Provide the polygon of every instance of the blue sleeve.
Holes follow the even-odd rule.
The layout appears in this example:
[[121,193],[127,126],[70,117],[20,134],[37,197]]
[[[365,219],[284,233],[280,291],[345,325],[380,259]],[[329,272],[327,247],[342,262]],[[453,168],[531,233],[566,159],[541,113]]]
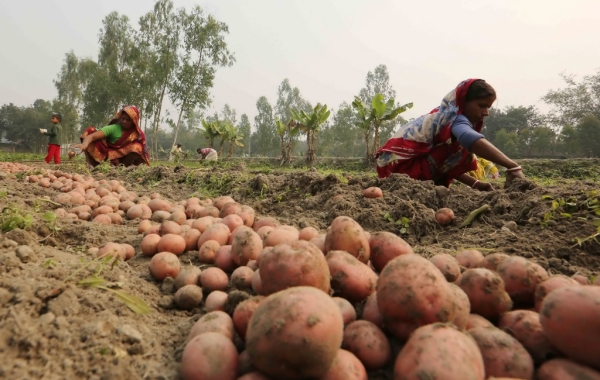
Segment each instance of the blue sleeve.
[[453,123],[451,127],[451,131],[452,135],[456,138],[460,145],[470,151],[471,145],[476,141],[484,137],[482,134],[477,132],[473,129],[471,124],[465,116],[459,115]]

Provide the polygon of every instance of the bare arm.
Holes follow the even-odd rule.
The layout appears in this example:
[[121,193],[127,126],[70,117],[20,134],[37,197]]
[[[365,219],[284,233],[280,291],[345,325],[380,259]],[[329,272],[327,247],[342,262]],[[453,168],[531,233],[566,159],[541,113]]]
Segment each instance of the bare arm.
[[82,150],[82,151],[86,150],[90,143],[105,138],[104,132],[101,130],[99,130],[87,136],[86,136],[81,144],[73,144],[72,147],[78,148]]
[[[509,158],[486,139],[482,138],[473,143],[471,146],[471,152],[498,165],[502,166],[508,169],[520,166],[514,161]],[[509,184],[514,178],[524,178],[523,171],[516,171],[514,172],[508,172],[506,179]]]

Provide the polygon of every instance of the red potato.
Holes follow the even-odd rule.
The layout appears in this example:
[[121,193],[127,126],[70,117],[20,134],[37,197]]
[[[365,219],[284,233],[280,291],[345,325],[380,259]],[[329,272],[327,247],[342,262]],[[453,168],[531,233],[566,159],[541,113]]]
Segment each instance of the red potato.
[[126,256],[126,252],[124,247],[118,243],[110,242],[99,248],[97,255],[97,257],[117,257],[121,259],[121,260],[125,260]]
[[282,225],[283,226],[278,226],[264,235],[263,246],[267,247],[271,246],[274,247],[280,244],[289,244],[295,241],[299,240],[299,232],[296,228],[292,226]]
[[219,217],[224,218],[229,215],[234,215],[237,213],[242,211],[242,206],[238,203],[234,201],[233,202],[229,202],[223,205],[224,206],[220,209],[219,216]]
[[477,250],[463,250],[456,255],[455,258],[460,265],[468,269],[471,268],[476,268],[478,265],[484,258],[481,252]]
[[457,260],[452,256],[448,254],[436,254],[429,259],[441,272],[444,276],[448,282],[455,282],[459,277],[461,273],[461,269],[459,264]]
[[161,223],[159,230],[159,235],[171,234],[180,235],[182,232],[182,226],[177,223],[173,221],[165,221]]
[[263,248],[263,243],[258,234],[248,227],[246,229],[242,230],[236,234],[233,240],[231,251],[234,262],[238,265],[246,265],[251,260],[255,260]]
[[315,245],[323,254],[325,249],[324,246],[326,235],[318,235],[318,236],[314,238],[309,241],[310,243]]
[[580,274],[574,274],[574,275],[570,277],[579,283],[579,284],[584,285],[590,285],[591,283],[591,281],[587,277]]
[[257,260],[250,260],[246,266],[253,270],[254,271],[258,270],[258,265],[256,261]]
[[340,296],[352,302],[358,302],[365,299],[374,292],[377,285],[377,274],[367,265],[361,262],[356,258],[350,254],[344,251],[333,250],[328,252],[326,259],[331,277],[331,286],[335,292]]
[[149,234],[144,237],[141,242],[141,249],[143,254],[147,256],[154,256],[158,251],[157,247],[158,243],[161,239],[161,236],[160,236],[156,234]]
[[377,293],[375,292],[369,296],[364,306],[362,315],[362,319],[370,322],[374,324],[383,330],[383,317],[380,312],[378,307],[377,300]]
[[[250,227],[243,225],[236,227],[231,233],[228,239],[228,245],[232,245],[234,239],[237,234],[242,232],[243,231],[250,231],[255,232]],[[261,241],[262,243],[262,238]]]
[[421,326],[437,322],[452,322],[456,316],[456,306],[453,291],[439,270],[428,260],[416,254],[410,254],[397,257],[389,262],[380,274],[377,286],[377,301],[386,329],[398,338],[406,340],[412,332]]
[[254,292],[258,295],[263,295],[262,283],[259,270],[255,270],[252,280],[252,288]]
[[384,231],[382,232],[376,232],[370,235],[368,240],[370,248],[370,260],[375,270],[381,272],[387,263],[394,258],[402,255],[414,253],[412,249],[408,243],[398,236],[389,232]]
[[494,326],[490,321],[483,317],[477,314],[469,314],[467,321],[466,329],[467,331],[474,328],[483,327],[494,327]]
[[94,217],[94,218],[99,215],[112,213],[113,211],[113,209],[109,206],[99,206],[99,207],[92,211],[92,217]]
[[180,262],[176,255],[172,253],[168,252],[160,252],[154,255],[150,261],[149,267],[151,274],[156,280],[161,281],[168,277],[175,278],[178,274],[180,270],[181,266]]
[[568,358],[596,369],[600,369],[600,360],[598,360],[600,351],[600,341],[599,337],[600,327],[600,287],[587,285],[559,288],[548,294],[542,303],[540,313],[540,321],[545,334],[552,345],[565,354]]
[[172,221],[180,225],[184,224],[187,218],[184,212],[179,210],[173,212],[168,219],[170,221]]
[[218,242],[221,246],[227,244],[230,233],[229,228],[225,225],[220,223],[216,223],[216,224],[209,226],[202,234],[198,242],[198,246],[201,247],[204,242],[210,240],[214,240]]
[[177,276],[175,278],[175,288],[178,289],[186,285],[195,285],[199,284],[199,277],[202,271],[197,267],[191,265],[181,269]]
[[225,306],[228,299],[228,294],[222,291],[212,291],[208,296],[205,301],[205,309],[207,312],[216,311],[225,311]]
[[213,200],[213,205],[220,210],[228,203],[233,202],[235,202],[236,201],[232,198],[228,196],[219,196]]
[[[312,287],[301,286],[284,290],[265,298],[257,307],[249,323],[246,336],[246,348],[254,364],[258,370],[276,378],[299,379],[318,378],[326,374],[333,362],[342,343],[343,329],[343,320],[337,306],[328,294]],[[273,321],[277,321],[277,328],[273,327]]]
[[363,191],[363,196],[366,198],[379,198],[383,196],[383,192],[382,192],[381,188],[377,187],[369,187]]
[[111,223],[114,224],[118,225],[122,224],[122,219],[120,215],[116,213],[108,213],[110,214],[105,214],[111,219]]
[[257,257],[256,260],[257,265],[260,266],[262,259],[267,253],[268,252],[272,251],[273,247],[264,247]]
[[221,269],[214,267],[203,270],[200,276],[200,282],[203,288],[210,292],[215,290],[219,290],[223,291],[227,289],[229,281],[227,274]]
[[91,212],[92,210],[90,206],[84,205],[83,205],[71,209],[69,212],[72,213],[78,214],[82,212],[92,213]]
[[202,288],[194,284],[192,285],[185,285],[177,290],[174,297],[174,301],[178,308],[185,310],[191,310],[196,307],[199,306],[203,298]]
[[467,334],[462,332],[452,324],[435,323],[418,328],[410,337],[395,360],[394,369],[394,379],[405,379],[418,380],[426,377],[430,379],[459,380],[469,379],[478,380],[485,380],[484,364],[482,356],[475,341]]
[[93,218],[92,222],[102,224],[112,224],[112,220],[111,219],[108,215],[104,214],[102,214]]
[[209,227],[215,224],[214,218],[211,216],[204,216],[206,217],[201,217],[197,219],[193,222],[191,227],[201,232],[202,233]]
[[198,244],[197,244],[201,234],[198,230],[190,228],[186,230],[181,234],[185,242],[185,247],[184,252],[192,251],[198,249]]
[[532,358],[523,346],[514,338],[500,329],[493,327],[482,327],[469,330],[469,332],[476,342],[481,352],[484,362],[486,376],[517,378],[522,379],[532,379],[534,371],[534,364]]
[[265,237],[265,236],[275,228],[271,226],[264,226],[262,227],[256,231],[256,232],[263,241]]
[[135,253],[135,249],[132,245],[124,243],[121,244],[125,252],[125,256],[124,260],[128,260],[134,257]]
[[222,219],[221,223],[227,225],[231,232],[232,232],[238,227],[244,225],[242,218],[237,215],[233,214],[231,214],[226,216]]
[[207,240],[199,247],[198,252],[198,258],[201,263],[208,264],[214,264],[216,253],[220,247],[220,245],[217,241],[213,240]]
[[149,201],[147,205],[151,210],[153,212],[155,212],[159,210],[164,211],[168,211],[172,208],[171,204],[167,201],[162,199],[156,198],[154,198]]
[[232,317],[234,326],[236,331],[241,338],[245,341],[248,325],[252,316],[254,312],[261,302],[265,297],[261,296],[255,296],[243,301],[237,305],[235,309]]
[[471,307],[471,312],[482,316],[489,319],[494,319],[498,317],[503,313],[512,309],[512,302],[504,287],[504,283],[498,274],[487,269],[481,268],[475,268],[464,271],[456,284],[467,294]]
[[80,220],[89,221],[91,220],[91,214],[86,212],[82,212],[78,214],[78,217]]
[[144,232],[153,225],[152,224],[149,220],[143,220],[139,223],[138,228],[138,233],[142,234]]
[[256,221],[252,227],[255,231],[258,231],[261,227],[265,226],[276,227],[281,225],[280,222],[273,218],[269,217],[265,217],[260,219]]
[[339,297],[332,297],[332,298],[339,308],[343,318],[344,326],[346,326],[350,323],[356,321],[356,312],[354,308],[351,303],[347,300],[343,298]]
[[309,241],[319,235],[319,231],[316,228],[312,227],[306,227],[299,231],[299,240],[302,240]]
[[219,209],[213,206],[209,205],[210,206],[206,206],[200,211],[199,216],[202,217],[207,217],[209,216],[215,218],[219,217]]
[[262,294],[267,295],[295,286],[312,286],[328,293],[330,289],[330,277],[328,265],[322,253],[313,245],[305,241],[296,241],[290,244],[281,244],[266,252],[262,258],[259,265],[259,269],[262,288]]
[[206,333],[198,336],[188,342],[183,352],[181,362],[181,375],[184,380],[235,380],[238,376],[238,354],[234,344],[231,340],[218,333]]
[[233,341],[235,335],[235,331],[232,319],[228,314],[222,311],[213,311],[207,313],[197,320],[190,330],[187,340],[188,342],[193,339],[193,338],[202,334],[213,332],[218,333]]
[[160,238],[159,231],[160,225],[152,225],[152,226],[145,231],[144,230],[143,236],[146,236],[150,234],[155,234],[159,236]]
[[448,208],[440,208],[435,214],[435,219],[441,226],[445,226],[451,224],[453,220],[454,216],[454,211]]
[[541,272],[538,267],[528,260],[522,257],[516,256],[512,256],[500,263],[497,268],[497,272],[504,281],[506,290],[515,304],[520,306],[527,307],[534,305],[534,295],[537,285],[547,279],[548,275],[542,268]]
[[339,349],[337,354],[331,366],[325,375],[318,380],[368,380],[367,372],[364,366],[357,357],[350,352],[342,349]]
[[126,213],[127,218],[130,219],[150,219],[152,215],[152,211],[151,210],[147,205],[143,204],[136,204],[128,209]]
[[484,257],[484,259],[479,262],[476,267],[481,268],[490,269],[488,270],[496,271],[499,264],[506,259],[510,257],[511,256],[501,253],[493,253]]
[[454,298],[456,307],[455,317],[452,322],[458,327],[462,330],[466,329],[469,317],[470,311],[470,302],[468,297],[466,293],[459,287],[453,283],[450,283],[449,285],[454,294]]
[[195,219],[200,217],[201,215],[200,214],[204,207],[199,205],[200,204],[194,204],[187,206],[185,210],[185,214],[188,219]]
[[222,245],[217,251],[215,255],[215,263],[214,261],[215,266],[228,273],[233,272],[237,267],[233,259],[231,251],[232,245]]
[[245,225],[249,227],[253,227],[255,221],[256,215],[255,211],[252,209],[246,206],[242,206],[242,211],[239,212],[235,215],[237,215],[241,218]]
[[543,281],[537,285],[534,295],[535,310],[539,312],[541,308],[541,305],[545,297],[551,292],[557,289],[570,286],[576,286],[580,285],[577,281],[572,278],[562,275],[555,275],[546,279],[548,280]]
[[242,290],[248,290],[252,288],[252,278],[255,272],[250,268],[246,266],[241,266],[236,268],[231,275],[230,282],[230,287],[235,289]]
[[380,328],[370,322],[362,320],[350,323],[344,330],[342,348],[351,352],[359,359],[368,370],[374,370],[383,368],[392,359],[392,351],[391,346],[387,338]]
[[542,363],[549,359],[560,356],[557,350],[551,344],[543,332],[540,321],[539,314],[533,311],[525,310],[514,310],[506,313],[502,315],[498,323],[498,327],[519,341],[529,353],[537,365]]
[[344,216],[340,216],[334,219],[326,235],[324,247],[326,253],[332,250],[340,250],[348,252],[362,262],[367,263],[370,257],[370,250],[369,241],[362,228],[356,221],[349,217]]
[[185,251],[186,245],[185,239],[182,236],[173,234],[165,234],[160,239],[157,244],[157,250],[160,252],[170,252],[176,255],[180,255]]
[[600,380],[600,372],[570,360],[561,358],[553,359],[546,362],[540,366],[536,373],[536,380]]

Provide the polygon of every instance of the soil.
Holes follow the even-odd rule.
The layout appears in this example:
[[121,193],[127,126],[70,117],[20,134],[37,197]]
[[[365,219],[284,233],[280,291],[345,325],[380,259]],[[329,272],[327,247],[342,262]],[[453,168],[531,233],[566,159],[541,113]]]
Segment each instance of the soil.
[[[124,225],[101,225],[78,220],[60,219],[54,232],[39,215],[58,206],[39,199],[54,196],[55,191],[25,182],[20,175],[0,173],[0,208],[14,204],[21,213],[34,215],[34,224],[25,230],[17,229],[0,235],[0,358],[0,377],[11,379],[56,379],[77,378],[100,379],[179,379],[179,363],[185,340],[192,325],[204,312],[202,307],[189,311],[177,310],[173,304],[173,281],[157,282],[149,275],[147,257],[141,256],[136,221],[124,221]],[[594,234],[598,231],[593,221],[597,183],[582,181],[543,188],[527,180],[516,181],[511,187],[488,193],[477,192],[463,186],[437,187],[429,182],[417,182],[398,174],[382,181],[369,174],[322,175],[316,169],[293,172],[248,170],[243,163],[225,170],[210,166],[197,169],[160,167],[121,169],[92,173],[96,179],[122,179],[128,189],[145,196],[157,191],[169,200],[182,200],[194,195],[231,195],[237,202],[254,207],[259,217],[269,216],[299,228],[312,226],[324,233],[333,219],[341,215],[352,217],[368,232],[389,231],[398,234],[411,244],[415,252],[427,257],[439,253],[454,253],[467,248],[478,249],[485,254],[500,252],[527,257],[553,273],[595,275],[600,273],[600,243],[592,240],[577,245],[577,240]],[[143,299],[151,308],[151,314],[139,315],[128,309],[111,291],[77,286],[76,282],[98,270],[110,286]],[[86,250],[112,241],[134,245],[138,254],[131,260],[102,268],[97,262],[86,267],[93,258]],[[447,206],[455,212],[455,221],[443,228],[434,221],[434,210]],[[491,210],[482,214],[468,227],[462,229],[459,224],[474,210],[486,204]],[[383,189],[384,198],[366,199],[361,192],[372,185]],[[198,266],[196,251],[179,256],[183,264]],[[369,379],[392,379],[390,368],[370,374]],[[228,309],[250,295],[232,291]]]

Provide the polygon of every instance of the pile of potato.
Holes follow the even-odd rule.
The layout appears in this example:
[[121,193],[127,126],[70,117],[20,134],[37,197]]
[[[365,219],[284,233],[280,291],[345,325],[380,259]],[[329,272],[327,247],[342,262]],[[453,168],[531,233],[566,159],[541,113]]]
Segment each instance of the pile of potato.
[[[253,209],[225,196],[212,199],[192,198],[177,202],[166,201],[158,194],[146,197],[127,191],[119,181],[100,181],[55,171],[44,176],[30,176],[25,180],[62,191],[54,200],[73,207],[60,216],[118,224],[123,218],[140,220],[138,230],[143,236],[140,253],[149,257],[149,271],[158,282],[171,276],[175,284],[174,304],[185,311],[203,307],[206,312],[192,327],[182,356],[181,371],[183,379],[367,379],[368,371],[393,368],[394,379],[519,379],[560,380],[600,379],[600,287],[581,276],[549,275],[540,265],[521,257],[496,253],[485,255],[473,249],[455,255],[439,254],[427,259],[416,254],[404,240],[389,232],[366,233],[354,219],[342,216],[335,219],[324,234],[311,227],[300,230],[269,217],[257,218]],[[110,255],[128,259],[135,254],[132,246],[108,243],[96,251],[99,256]],[[225,308],[231,289],[244,290],[252,295],[227,314]],[[203,268],[182,265],[178,256],[187,251],[196,251]],[[245,349],[239,353],[234,342],[237,337],[243,341]],[[452,218],[446,210],[437,216]]]

